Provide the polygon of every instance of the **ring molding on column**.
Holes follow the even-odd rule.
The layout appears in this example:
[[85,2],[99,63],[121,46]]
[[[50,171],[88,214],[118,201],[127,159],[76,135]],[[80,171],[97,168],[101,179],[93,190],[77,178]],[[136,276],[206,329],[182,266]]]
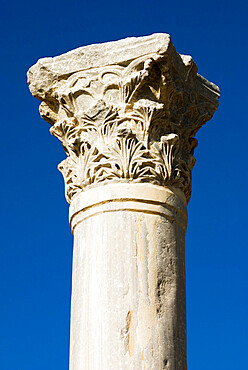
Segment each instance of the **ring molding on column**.
[[145,183],[115,183],[106,185],[95,187],[81,193],[72,200],[69,211],[69,221],[73,233],[77,225],[90,217],[108,212],[116,212],[123,211],[138,212],[157,215],[164,217],[173,222],[177,222],[183,229],[185,234],[188,220],[187,216],[186,201],[184,195],[180,190],[172,188],[159,186]]

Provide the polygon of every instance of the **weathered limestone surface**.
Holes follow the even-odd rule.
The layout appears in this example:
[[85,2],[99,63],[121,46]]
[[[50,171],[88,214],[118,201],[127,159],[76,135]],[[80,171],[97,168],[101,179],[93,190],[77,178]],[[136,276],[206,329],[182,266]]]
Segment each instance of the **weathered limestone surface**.
[[40,59],[27,73],[31,93],[42,101],[40,108],[41,116],[51,124],[50,132],[61,141],[68,157],[58,166],[65,179],[66,198],[70,205],[70,222],[74,236],[73,277],[72,288],[70,363],[70,370],[97,369],[186,369],[185,277],[184,258],[184,240],[187,223],[186,205],[190,198],[192,169],[195,163],[193,155],[197,142],[194,137],[199,128],[211,118],[218,105],[219,89],[196,73],[197,68],[191,57],[178,55],[167,33],[82,47],[57,57]]
[[149,184],[123,184],[111,184],[84,192],[71,203],[70,220],[75,239],[74,251],[70,362],[71,369],[185,369],[185,287],[184,264],[184,239],[187,221],[185,198],[171,189]]

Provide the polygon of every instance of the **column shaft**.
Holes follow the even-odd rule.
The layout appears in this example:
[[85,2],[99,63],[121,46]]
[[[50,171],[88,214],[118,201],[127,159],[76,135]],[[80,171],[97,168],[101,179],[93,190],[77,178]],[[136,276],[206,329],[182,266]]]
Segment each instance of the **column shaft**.
[[172,189],[146,184],[113,184],[83,192],[73,201],[70,210],[72,227],[74,231],[74,237],[71,326],[70,370],[111,369],[175,369],[186,370],[185,303],[184,241],[187,218],[185,205],[182,194],[178,195]]

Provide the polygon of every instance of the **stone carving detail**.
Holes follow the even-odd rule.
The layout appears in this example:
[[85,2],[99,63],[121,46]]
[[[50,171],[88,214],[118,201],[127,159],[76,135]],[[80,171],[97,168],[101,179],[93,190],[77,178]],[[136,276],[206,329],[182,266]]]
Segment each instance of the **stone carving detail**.
[[[177,58],[153,53],[152,55],[139,57],[124,63],[92,68],[66,75],[56,81],[56,85],[43,100],[40,109],[42,117],[52,124],[50,132],[60,140],[68,157],[58,166],[65,179],[67,201],[70,202],[78,193],[98,184],[117,181],[136,182],[151,182],[158,185],[177,187],[183,191],[188,202],[191,191],[191,175],[195,160],[193,155],[197,142],[194,136],[201,126],[210,119],[217,108],[217,101],[205,96],[196,85],[203,82],[197,74],[197,68],[190,57],[181,57],[176,53]],[[211,92],[216,95],[216,91]]]

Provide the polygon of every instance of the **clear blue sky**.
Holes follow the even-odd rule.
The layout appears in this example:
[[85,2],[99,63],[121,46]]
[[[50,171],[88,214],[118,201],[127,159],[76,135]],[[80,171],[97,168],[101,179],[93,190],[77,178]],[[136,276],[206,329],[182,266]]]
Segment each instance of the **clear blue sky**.
[[169,33],[178,52],[192,55],[202,75],[219,86],[221,90],[220,106],[214,117],[198,134],[199,145],[196,151],[197,163],[193,172],[193,186],[192,197],[188,208],[189,224],[186,241],[188,365],[189,370],[247,370],[248,297],[247,268],[248,253],[247,232],[247,191],[248,187],[247,164],[248,153],[247,148],[247,57],[247,22],[248,6],[246,1],[191,0],[183,1],[134,1],[98,1],[16,1],[2,0],[0,29],[1,45],[1,88],[0,92],[1,118],[1,130],[0,141],[2,168],[1,172],[0,253],[0,370],[68,370],[72,240],[68,219],[68,206],[64,198],[64,186],[61,174],[57,171],[56,166],[65,156],[59,141],[49,134],[49,125],[39,117],[37,100],[30,95],[26,81],[26,70],[41,57],[58,55],[74,48],[92,43],[115,40],[129,36],[140,36],[158,32]]

